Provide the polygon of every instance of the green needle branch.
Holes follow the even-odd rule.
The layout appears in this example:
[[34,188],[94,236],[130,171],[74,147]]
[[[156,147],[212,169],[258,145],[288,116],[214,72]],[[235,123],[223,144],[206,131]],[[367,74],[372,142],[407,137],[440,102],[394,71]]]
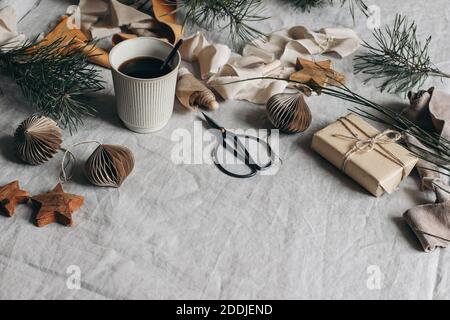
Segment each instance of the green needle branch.
[[[178,4],[178,8],[171,14],[182,12],[185,16],[183,24],[189,23],[209,31],[218,31],[227,30],[236,49],[237,48],[265,35],[252,25],[256,23],[269,18],[261,14],[263,2],[262,0],[182,0],[178,1],[170,0],[166,1],[170,4]],[[340,2],[342,6],[348,3],[351,14],[354,20],[355,8],[359,8],[365,16],[369,16],[368,7],[362,0],[284,0],[303,11],[309,11],[314,7],[320,7],[328,4],[331,5],[336,1]]]
[[[237,47],[265,35],[250,24],[267,19],[267,17],[261,16],[262,0],[183,0],[178,2],[179,6],[177,10],[185,13],[185,21],[209,31],[216,30],[223,30],[228,29],[233,44]],[[168,2],[173,4],[173,1]]]
[[103,82],[100,77],[99,71],[88,62],[89,52],[85,53],[83,49],[73,40],[68,42],[63,39],[59,39],[51,44],[28,42],[18,47],[11,47],[7,45],[0,46],[0,69],[12,77],[31,104],[37,108],[38,112],[59,122],[62,127],[68,128],[71,133],[82,123],[83,117],[95,114],[96,110],[86,102],[86,95],[103,89]]
[[341,7],[348,3],[351,15],[354,20],[355,8],[359,8],[366,17],[369,16],[368,10],[369,10],[368,6],[364,2],[363,0],[286,0],[294,6],[299,9],[303,11],[309,11],[314,8],[319,8],[328,5],[333,5],[337,1],[341,3]]
[[374,31],[375,44],[370,44],[365,41],[363,45],[368,51],[364,54],[358,55],[355,59],[355,73],[361,73],[369,76],[365,82],[368,82],[375,79],[383,79],[380,89],[381,91],[396,92],[405,92],[413,88],[422,86],[426,79],[430,77],[450,78],[450,75],[439,70],[431,61],[428,51],[431,38],[430,36],[423,44],[417,38],[417,26],[415,22],[409,23],[405,17],[397,14],[393,27],[386,26],[384,30],[378,29]]

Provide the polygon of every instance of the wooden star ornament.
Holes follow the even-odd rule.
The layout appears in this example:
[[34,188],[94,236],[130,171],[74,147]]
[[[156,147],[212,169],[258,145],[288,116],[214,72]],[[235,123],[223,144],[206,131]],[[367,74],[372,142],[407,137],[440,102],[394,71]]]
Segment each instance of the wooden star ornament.
[[29,193],[25,191],[20,189],[19,183],[18,181],[14,181],[4,186],[0,187],[0,213],[12,217],[14,214],[15,207],[20,203],[24,203],[28,201],[29,197]]
[[31,199],[37,209],[36,220],[36,225],[39,227],[43,227],[49,224],[57,222],[66,226],[71,226],[73,223],[72,214],[83,205],[85,199],[81,196],[65,193],[60,183],[50,192],[45,194],[34,196]]
[[296,68],[298,71],[291,74],[290,79],[296,81],[300,82],[304,84],[310,84],[317,85],[323,87],[328,84],[337,85],[345,83],[345,76],[339,73],[332,69],[332,63],[330,60],[326,60],[317,62],[299,58],[297,62]]

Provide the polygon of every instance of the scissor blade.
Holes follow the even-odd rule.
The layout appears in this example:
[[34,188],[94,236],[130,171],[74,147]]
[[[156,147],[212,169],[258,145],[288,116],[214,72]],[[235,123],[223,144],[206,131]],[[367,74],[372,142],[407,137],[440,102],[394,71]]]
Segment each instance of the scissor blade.
[[203,115],[211,128],[215,129],[219,129],[219,130],[223,128],[220,126],[212,119],[203,112],[202,113]]

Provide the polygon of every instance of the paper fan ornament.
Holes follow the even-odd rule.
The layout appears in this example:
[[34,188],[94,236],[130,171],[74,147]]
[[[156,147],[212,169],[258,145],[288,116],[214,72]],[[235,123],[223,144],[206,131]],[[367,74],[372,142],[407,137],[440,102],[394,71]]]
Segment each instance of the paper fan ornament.
[[134,166],[134,157],[131,151],[127,148],[117,145],[100,144],[86,162],[85,169],[88,180],[94,185],[102,187],[113,187],[118,188],[133,170]]
[[61,131],[56,122],[47,117],[41,116],[31,116],[22,122],[16,130],[14,135],[16,146],[17,155],[24,162],[34,165],[39,165],[49,160],[57,153],[60,148],[62,141]]
[[284,132],[289,133],[297,133],[305,131],[310,125],[312,120],[312,116],[309,108],[304,99],[303,94],[291,94],[281,93],[270,98],[266,106],[268,117],[274,126]]

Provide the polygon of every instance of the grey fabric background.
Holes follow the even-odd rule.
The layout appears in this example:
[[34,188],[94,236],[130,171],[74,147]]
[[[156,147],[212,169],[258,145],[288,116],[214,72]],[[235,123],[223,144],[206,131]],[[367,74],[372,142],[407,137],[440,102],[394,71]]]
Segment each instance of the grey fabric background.
[[[432,195],[419,192],[417,176],[408,177],[395,194],[376,199],[310,150],[309,146],[314,132],[348,112],[349,104],[326,96],[307,99],[313,114],[313,124],[305,134],[280,137],[280,156],[285,162],[277,175],[257,177],[243,181],[226,177],[211,165],[175,165],[171,159],[173,131],[181,128],[192,132],[196,115],[184,112],[178,104],[167,127],[155,134],[139,135],[124,129],[116,114],[110,72],[104,71],[107,89],[95,96],[95,103],[99,109],[99,116],[88,120],[73,137],[64,132],[65,147],[85,139],[126,145],[135,152],[136,169],[119,190],[97,188],[90,185],[80,172],[66,187],[66,191],[84,196],[87,202],[75,215],[76,227],[67,228],[54,224],[40,230],[30,222],[31,208],[21,205],[13,218],[0,217],[0,299],[127,299],[140,298],[163,299],[401,299],[450,299],[449,250],[441,250],[428,254],[422,252],[420,245],[401,217],[404,211],[412,206],[434,200]],[[56,185],[62,153],[45,165],[34,167],[17,163],[12,150],[12,134],[18,124],[31,113],[17,87],[3,75],[0,79],[0,152],[0,185],[19,179],[23,188],[34,194],[48,191]],[[420,38],[433,35],[431,57],[444,70],[449,71],[449,5],[447,0],[412,0],[402,1],[366,0],[381,7],[382,23],[392,23],[396,12],[404,13],[418,21]],[[267,1],[267,11],[274,17],[257,25],[265,32],[300,24],[316,29],[327,26],[353,26],[348,10],[329,7],[306,14],[300,13],[279,1]],[[70,2],[55,0],[2,0],[0,6],[14,4],[20,19],[19,30],[30,36],[43,31],[63,13]],[[213,116],[228,128],[263,128],[267,126],[264,107],[242,102],[228,101]],[[392,105],[405,102],[403,96],[379,94],[373,84],[363,85],[361,76],[352,76],[352,58],[335,63],[337,69],[348,74],[350,88],[376,101]],[[81,290],[69,290],[66,285],[67,269],[71,264],[81,268]],[[358,12],[355,29],[363,39],[372,39],[365,20]],[[382,276],[380,290],[370,290],[371,265],[379,269]],[[81,161],[94,149],[94,145],[75,149]],[[226,42],[225,32],[209,34],[212,40]],[[448,82],[434,81],[438,88],[450,90]]]

